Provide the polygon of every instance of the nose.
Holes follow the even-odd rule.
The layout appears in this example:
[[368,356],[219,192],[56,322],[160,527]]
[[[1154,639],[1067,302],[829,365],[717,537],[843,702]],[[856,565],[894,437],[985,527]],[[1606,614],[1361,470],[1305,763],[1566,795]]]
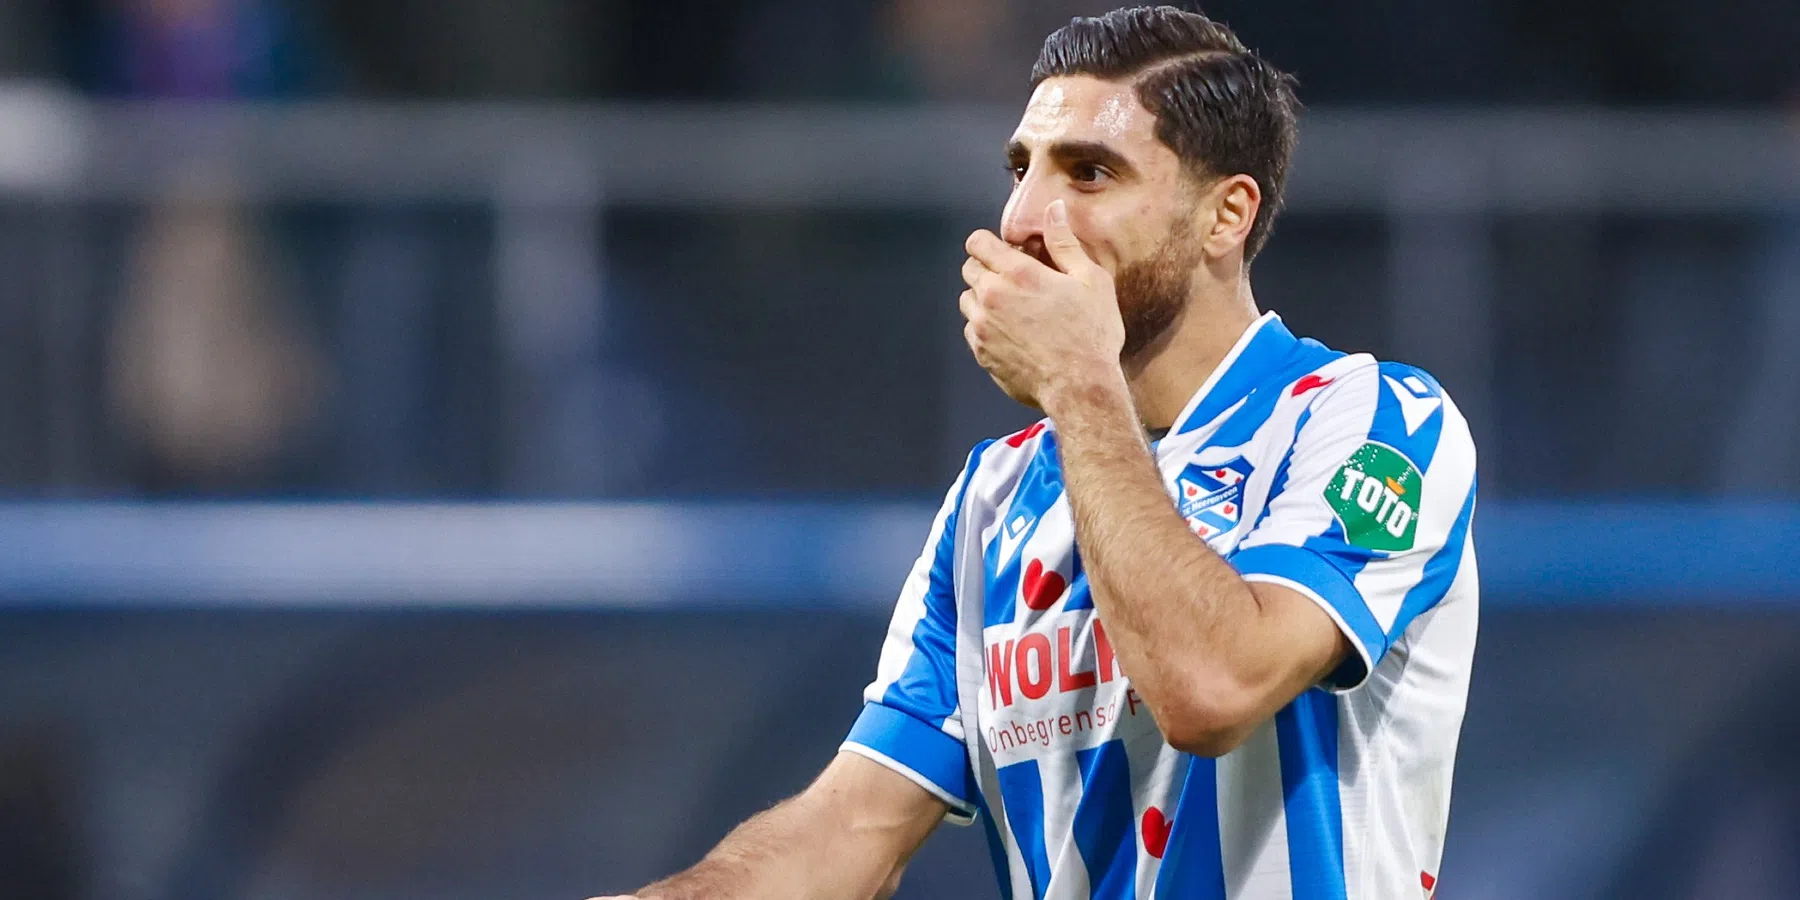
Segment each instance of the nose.
[[1054,186],[1045,178],[1037,177],[1035,165],[1014,188],[1003,213],[1000,237],[1017,248],[1032,244],[1041,245],[1043,240],[1043,217],[1046,206],[1054,199]]

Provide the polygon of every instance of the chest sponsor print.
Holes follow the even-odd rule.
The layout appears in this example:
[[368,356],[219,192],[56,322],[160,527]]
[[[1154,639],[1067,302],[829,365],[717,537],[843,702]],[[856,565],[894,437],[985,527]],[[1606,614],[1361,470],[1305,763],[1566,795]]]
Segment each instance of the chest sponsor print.
[[1054,752],[1069,752],[1093,747],[1113,738],[1132,735],[1155,726],[1143,702],[1120,669],[1104,627],[1091,608],[1041,618],[1024,630],[1007,627],[990,628],[983,642],[984,679],[979,712],[987,748],[1001,765]]

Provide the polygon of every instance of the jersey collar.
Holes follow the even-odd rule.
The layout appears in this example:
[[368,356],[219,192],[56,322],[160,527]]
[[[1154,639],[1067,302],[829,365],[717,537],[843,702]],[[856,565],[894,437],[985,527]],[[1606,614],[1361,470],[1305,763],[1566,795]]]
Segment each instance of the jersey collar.
[[1290,332],[1274,311],[1263,314],[1245,330],[1234,346],[1203,383],[1177,418],[1170,434],[1183,434],[1204,426],[1242,400],[1280,369],[1299,339]]

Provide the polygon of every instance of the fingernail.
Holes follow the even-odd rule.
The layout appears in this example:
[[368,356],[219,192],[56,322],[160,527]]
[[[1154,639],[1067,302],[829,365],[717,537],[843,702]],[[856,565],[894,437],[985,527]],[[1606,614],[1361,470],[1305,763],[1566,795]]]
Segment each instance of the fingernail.
[[1047,209],[1047,217],[1051,224],[1061,226],[1067,224],[1067,214],[1066,203],[1059,199],[1052,202]]

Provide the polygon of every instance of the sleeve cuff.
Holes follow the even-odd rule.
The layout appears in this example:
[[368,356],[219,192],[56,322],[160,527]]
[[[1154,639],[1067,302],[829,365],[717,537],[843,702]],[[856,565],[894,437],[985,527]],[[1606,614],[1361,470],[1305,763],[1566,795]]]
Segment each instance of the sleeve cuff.
[[1354,671],[1350,659],[1328,678],[1326,687],[1339,691],[1350,691],[1364,683],[1387,649],[1387,638],[1350,579],[1322,555],[1303,547],[1271,544],[1247,548],[1233,555],[1230,560],[1245,581],[1277,584],[1296,591],[1310,598],[1328,614],[1356,650],[1361,662],[1361,672]]
[[967,749],[960,740],[901,711],[878,703],[868,703],[839,750],[857,754],[883,765],[912,781],[950,806],[946,819],[954,824],[967,825],[974,821],[976,810],[972,780],[967,759]]

